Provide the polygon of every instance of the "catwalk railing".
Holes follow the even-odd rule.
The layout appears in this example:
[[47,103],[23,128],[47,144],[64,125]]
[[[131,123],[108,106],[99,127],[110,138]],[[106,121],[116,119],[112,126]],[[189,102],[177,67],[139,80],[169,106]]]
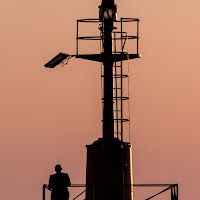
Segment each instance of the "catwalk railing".
[[[178,184],[134,184],[132,185],[125,185],[126,188],[126,186],[128,187],[133,186],[134,190],[136,190],[136,188],[165,188],[160,191],[152,195],[147,198],[144,198],[144,200],[156,199],[155,198],[155,196],[157,200],[159,200],[161,195],[162,194],[170,191],[170,197],[167,199],[165,196],[165,200],[173,200],[178,200]],[[79,199],[86,200],[83,194],[86,192],[86,187],[88,188],[92,188],[95,193],[95,188],[99,187],[97,186],[91,185],[87,186],[83,184],[74,184],[68,187],[71,188],[84,188],[82,192],[78,193],[74,198],[70,198],[73,200]],[[43,200],[46,200],[46,190],[52,191],[49,188],[48,190],[48,185],[46,184],[44,184],[43,187]],[[104,185],[104,187],[112,187],[114,186],[108,185]],[[122,197],[122,200],[126,200],[126,198]],[[136,200],[137,200],[137,198],[133,198]]]

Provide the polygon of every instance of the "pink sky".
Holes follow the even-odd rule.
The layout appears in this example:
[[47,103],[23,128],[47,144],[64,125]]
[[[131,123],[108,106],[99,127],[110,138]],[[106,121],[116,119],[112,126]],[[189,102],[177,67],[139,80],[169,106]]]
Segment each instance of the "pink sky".
[[[63,68],[46,69],[42,66],[60,51],[75,54],[76,20],[83,18],[98,18],[98,6],[102,2],[88,0],[84,1],[48,0],[32,1],[19,0],[1,2],[0,23],[1,27],[0,36],[0,91],[1,95],[0,102],[0,200],[42,200],[42,183],[48,183],[49,174],[54,173],[54,164],[61,163],[64,171],[69,173],[72,184],[85,183],[86,153],[85,145],[90,144],[101,136],[101,109],[100,64],[93,62],[76,59],[70,60],[69,64]],[[169,1],[165,0],[137,1],[125,0],[127,1],[118,1],[119,17],[133,17],[140,18],[140,52],[143,58],[130,61],[131,144],[133,144],[133,161],[134,183],[179,183],[180,191],[180,200],[199,200],[200,160],[199,156],[200,150],[200,63],[199,59],[200,35],[200,2],[196,0],[190,1],[183,0]],[[77,194],[74,188],[71,193]]]

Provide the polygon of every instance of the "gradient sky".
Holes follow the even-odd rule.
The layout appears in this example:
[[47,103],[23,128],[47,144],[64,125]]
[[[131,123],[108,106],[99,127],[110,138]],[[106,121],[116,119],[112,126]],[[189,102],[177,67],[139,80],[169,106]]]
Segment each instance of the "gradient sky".
[[[101,136],[101,95],[100,64],[94,62],[75,59],[71,59],[68,65],[63,68],[59,66],[54,69],[46,69],[42,66],[59,52],[75,53],[76,20],[83,18],[97,18],[100,0],[76,0],[72,1],[56,0],[35,0],[1,1],[0,22],[1,27],[0,36],[0,95],[0,190],[0,200],[42,200],[42,184],[48,183],[49,174],[54,173],[54,164],[61,163],[64,171],[69,173],[72,184],[85,183],[86,155],[85,145],[90,144]],[[122,1],[118,0],[119,17],[133,17],[140,18],[140,53],[144,56],[140,59],[130,61],[131,144],[133,144],[133,161],[134,183],[179,183],[180,191],[180,200],[199,200],[200,160],[199,156],[200,150],[200,61],[199,49],[200,45],[200,2],[196,0],[189,1],[181,0]],[[79,192],[71,189],[72,197]],[[82,49],[86,51],[90,48],[84,45]],[[90,28],[85,31],[90,33]]]

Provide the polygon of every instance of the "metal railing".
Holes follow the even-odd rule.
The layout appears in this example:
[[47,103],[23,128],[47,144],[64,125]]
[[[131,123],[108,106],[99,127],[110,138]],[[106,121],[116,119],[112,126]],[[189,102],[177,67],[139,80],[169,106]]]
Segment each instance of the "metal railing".
[[[139,24],[140,20],[136,18],[122,18],[119,20],[114,22],[116,27],[115,28],[119,25],[118,30],[119,28],[119,33],[122,35],[114,40],[121,40],[122,46],[125,45],[127,39],[132,40],[136,40],[136,54],[139,54]],[[81,30],[82,30],[79,25],[84,23],[95,24],[100,25],[99,29],[101,30],[101,22],[98,18],[94,18],[92,19],[83,19],[77,20],[77,24],[76,41],[76,55],[79,55],[80,46],[79,43],[81,41],[87,41],[91,40],[96,41],[102,41],[102,39],[103,39],[101,34],[99,35],[88,35],[86,36],[81,34],[81,37],[80,34]],[[124,32],[124,24],[130,24],[131,27],[136,29],[136,33],[133,35],[123,35],[127,32]]]
[[[153,199],[153,198],[158,196],[168,191],[172,192],[171,193],[171,198],[167,200],[178,200],[178,184],[135,184],[131,185],[124,185],[128,187],[133,186],[133,188],[143,187],[144,188],[151,187],[155,188],[156,187],[164,187],[164,189],[149,197],[144,199],[144,200],[148,200]],[[75,200],[81,196],[86,192],[86,186],[87,185],[81,184],[74,184],[68,187],[74,187],[83,188],[85,189],[72,199],[73,200]],[[48,190],[48,185],[46,184],[44,184],[43,187],[43,200],[46,200],[46,190],[52,191],[49,188]],[[95,188],[98,186],[91,185],[89,186],[87,186],[87,189],[88,188],[92,187],[94,190],[95,192]],[[122,200],[125,200],[124,196],[123,198],[122,196]],[[109,187],[109,184],[108,186],[105,187]],[[84,198],[83,198],[84,200],[86,199]]]

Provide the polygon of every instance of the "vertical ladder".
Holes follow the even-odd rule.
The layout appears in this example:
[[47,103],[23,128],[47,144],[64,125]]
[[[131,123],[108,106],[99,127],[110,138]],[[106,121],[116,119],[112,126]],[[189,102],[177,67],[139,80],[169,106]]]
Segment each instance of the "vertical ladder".
[[[121,54],[121,61],[117,62],[114,58],[113,73],[113,86],[114,84],[113,91],[114,95],[113,96],[114,115],[115,129],[115,137],[123,141],[123,124],[126,122],[130,123],[130,122],[129,118],[124,118],[124,103],[129,100],[129,94],[125,95],[124,94],[123,86],[124,84],[124,80],[130,81],[128,80],[129,76],[128,74],[124,74],[123,63],[122,56],[124,53],[124,46],[126,42],[127,37],[126,39],[127,33],[125,32],[117,32],[117,31],[112,34],[114,34],[113,39],[113,53],[115,58],[117,54]],[[118,53],[117,48],[117,40],[121,40],[121,45],[120,50]],[[129,110],[126,111],[128,115],[129,117]]]

